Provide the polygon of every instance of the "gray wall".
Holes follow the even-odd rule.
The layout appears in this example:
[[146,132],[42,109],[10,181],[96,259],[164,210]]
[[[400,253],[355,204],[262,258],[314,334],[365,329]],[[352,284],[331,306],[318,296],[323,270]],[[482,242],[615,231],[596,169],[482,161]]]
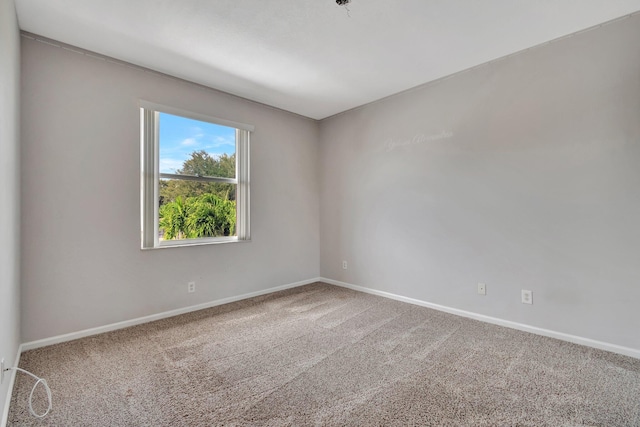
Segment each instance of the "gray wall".
[[[22,197],[22,341],[27,342],[256,291],[317,277],[319,273],[318,122],[191,84],[70,51],[22,37]],[[140,251],[140,131],[138,99],[154,102],[255,126],[251,142],[251,214],[252,242]],[[188,295],[186,283],[195,279],[198,291]]]
[[[321,276],[332,279],[494,317],[640,350],[638,302],[640,298],[640,39],[640,15],[496,61],[412,91],[324,120],[321,124]],[[520,289],[532,289],[534,306],[520,304]],[[477,282],[487,283],[487,296],[476,295]],[[341,260],[349,260],[349,270],[341,269]]]
[[[19,306],[19,205],[19,91],[20,55],[18,25],[13,0],[0,0],[0,198],[2,205],[0,212],[0,282],[0,357],[5,359],[7,366],[14,365],[19,343]],[[9,375],[5,375],[5,380],[0,387],[0,417],[3,413],[5,401],[8,391]]]

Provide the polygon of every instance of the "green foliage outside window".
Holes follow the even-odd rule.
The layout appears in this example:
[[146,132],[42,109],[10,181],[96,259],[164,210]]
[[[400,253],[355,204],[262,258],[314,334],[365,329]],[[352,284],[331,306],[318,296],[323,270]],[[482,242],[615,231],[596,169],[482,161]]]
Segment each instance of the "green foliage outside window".
[[[160,181],[160,189],[159,228],[164,240],[208,237],[231,236],[235,234],[236,218],[236,186],[232,184],[199,182],[174,179]],[[176,174],[202,176],[226,177],[235,178],[235,154],[230,155],[224,154],[219,157],[213,157],[204,151],[194,151]]]

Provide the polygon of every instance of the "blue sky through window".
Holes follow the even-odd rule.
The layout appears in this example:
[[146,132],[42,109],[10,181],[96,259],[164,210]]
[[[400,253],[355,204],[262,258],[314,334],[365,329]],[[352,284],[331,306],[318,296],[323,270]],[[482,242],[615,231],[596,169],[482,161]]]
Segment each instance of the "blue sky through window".
[[213,157],[217,157],[224,153],[231,155],[235,152],[235,128],[223,126],[164,113],[159,113],[159,167],[161,173],[173,173],[182,168],[184,161],[190,158],[190,154],[195,151],[204,150]]

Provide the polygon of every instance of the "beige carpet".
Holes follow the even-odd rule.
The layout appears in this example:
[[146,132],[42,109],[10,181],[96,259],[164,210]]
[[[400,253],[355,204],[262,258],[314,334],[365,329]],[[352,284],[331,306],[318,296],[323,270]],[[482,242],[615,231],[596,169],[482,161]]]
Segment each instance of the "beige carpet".
[[[26,408],[32,380],[19,375],[11,404],[9,425],[98,426],[393,426],[640,426],[640,360],[630,358],[475,321],[416,306],[324,284],[315,284],[24,353],[20,366],[46,378],[53,392],[53,410],[44,421],[31,418]],[[42,394],[38,394],[37,411],[43,407]]]

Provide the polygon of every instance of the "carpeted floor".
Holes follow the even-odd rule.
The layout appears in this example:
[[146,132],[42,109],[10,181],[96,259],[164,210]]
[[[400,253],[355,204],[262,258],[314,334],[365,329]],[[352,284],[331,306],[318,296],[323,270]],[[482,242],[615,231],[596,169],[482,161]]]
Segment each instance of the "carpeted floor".
[[[92,337],[23,353],[20,366],[46,378],[53,392],[53,410],[45,420],[33,419],[25,408],[33,380],[19,375],[10,407],[9,425],[101,426],[475,426],[640,426],[640,360],[492,325],[420,307],[319,283]],[[41,409],[44,401],[39,391],[36,410]]]

